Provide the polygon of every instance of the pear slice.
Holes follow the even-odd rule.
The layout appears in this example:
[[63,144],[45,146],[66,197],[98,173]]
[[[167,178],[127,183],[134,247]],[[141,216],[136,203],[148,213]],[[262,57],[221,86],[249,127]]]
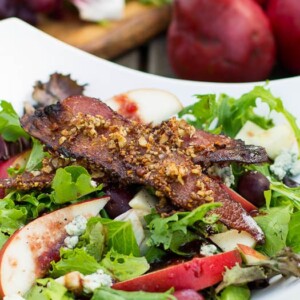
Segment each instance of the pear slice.
[[178,113],[183,107],[178,98],[174,95],[166,91],[158,89],[152,89],[138,89],[129,91],[115,96],[104,102],[108,105],[114,110],[126,117],[132,119],[140,121],[142,123],[153,123],[154,125],[159,124],[163,121]]
[[72,221],[77,215],[81,215],[87,218],[98,215],[99,211],[103,208],[108,201],[110,197],[103,197],[74,204],[42,216],[27,224],[12,235],[7,241],[0,252],[0,298],[5,296],[16,295],[22,295],[28,291],[34,283],[36,279],[45,275],[49,268],[51,261],[59,258],[59,249],[63,246],[65,237],[67,236],[64,226]]

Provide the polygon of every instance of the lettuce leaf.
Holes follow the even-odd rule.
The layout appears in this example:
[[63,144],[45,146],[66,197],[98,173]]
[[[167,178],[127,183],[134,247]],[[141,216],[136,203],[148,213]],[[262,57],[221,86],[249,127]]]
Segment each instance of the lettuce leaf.
[[6,141],[13,142],[17,141],[20,137],[24,137],[29,140],[29,136],[20,125],[19,117],[10,103],[3,100],[0,100],[0,133],[4,139]]
[[27,300],[68,300],[75,299],[71,293],[68,293],[67,289],[62,285],[58,283],[54,280],[50,278],[46,278],[44,279],[38,279],[35,285],[26,293],[25,298]]
[[99,264],[106,270],[111,273],[114,278],[120,281],[128,280],[139,276],[143,274],[149,270],[150,266],[147,261],[145,257],[136,257],[132,255],[127,255],[121,254],[117,252],[112,248],[105,256]]
[[101,222],[101,218],[99,217],[92,217],[88,219],[88,220],[86,229],[83,235],[80,236],[80,239],[77,247],[84,247],[88,254],[92,255],[98,262],[100,261],[103,255],[105,244],[105,229]]
[[51,262],[51,268],[49,273],[52,277],[56,278],[66,274],[73,271],[78,271],[85,275],[93,273],[100,269],[105,271],[103,267],[97,262],[95,258],[86,252],[84,248],[80,248],[70,249],[60,248],[60,260],[56,262]]
[[16,207],[15,203],[10,199],[2,199],[0,202],[0,232],[7,235],[11,235],[13,233],[18,229],[25,224],[27,216],[27,210],[23,207]]
[[55,203],[62,204],[76,200],[91,193],[102,190],[102,185],[94,187],[92,183],[92,179],[86,169],[80,166],[69,166],[64,168],[60,168],[57,170],[51,186],[53,190],[52,195]]
[[164,293],[152,293],[140,291],[132,292],[117,290],[109,288],[100,288],[95,290],[94,294],[91,300],[145,300],[176,300],[176,298],[175,297],[171,295],[171,290]]
[[106,238],[107,242],[108,249],[112,248],[119,253],[127,255],[131,254],[135,256],[140,256],[140,251],[133,231],[131,222],[129,221],[123,222],[125,221],[119,221],[107,219],[101,219],[101,223],[105,226],[107,234]]
[[285,247],[289,229],[289,224],[291,217],[291,206],[281,207],[274,207],[267,210],[263,212],[266,214],[255,217],[255,220],[261,228],[265,234],[266,239],[265,244],[257,247],[258,250],[264,253],[269,256],[274,256]]
[[227,287],[221,292],[220,298],[217,299],[224,300],[249,300],[251,295],[249,288],[245,285],[239,286],[233,285],[231,285]]
[[219,203],[212,203],[208,204],[205,204],[190,212],[182,212],[176,213],[169,217],[161,218],[159,214],[156,213],[146,216],[147,227],[149,227],[150,235],[147,241],[148,246],[158,246],[162,245],[165,250],[171,249],[175,253],[182,255],[186,254],[179,250],[180,246],[182,246],[186,243],[200,238],[199,234],[195,234],[190,229],[192,228],[196,231],[203,231],[203,227],[207,224],[212,224],[218,220],[217,215],[211,215],[210,217],[206,217],[207,212],[222,205]]
[[291,219],[289,225],[289,229],[287,239],[287,246],[291,247],[294,252],[296,253],[300,253],[300,211],[297,211],[291,215]]

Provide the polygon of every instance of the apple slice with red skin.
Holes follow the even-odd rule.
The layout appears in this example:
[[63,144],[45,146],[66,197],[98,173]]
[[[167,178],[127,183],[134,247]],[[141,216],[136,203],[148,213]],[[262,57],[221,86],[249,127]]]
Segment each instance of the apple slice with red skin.
[[[9,175],[7,171],[10,167],[17,168],[21,168],[25,165],[30,154],[30,150],[28,150],[16,155],[5,161],[2,161],[0,164],[0,179],[4,179],[9,178]],[[5,190],[4,188],[0,188],[0,199],[4,198],[5,194]]]
[[64,243],[64,240],[67,235],[64,226],[71,222],[77,215],[82,215],[87,218],[98,215],[99,211],[103,208],[108,201],[110,197],[103,197],[74,204],[42,216],[36,219],[14,233],[7,241],[0,252],[0,298],[9,295],[17,294],[22,295],[29,290],[37,278],[43,277],[48,270],[51,260],[59,260],[59,250]]
[[211,286],[221,281],[226,267],[230,268],[237,264],[241,264],[241,256],[237,250],[231,251],[211,256],[199,258],[195,258],[189,261],[164,268],[160,270],[149,273],[133,279],[117,283],[112,286],[115,289],[129,291],[137,291],[139,290],[151,292],[164,292],[173,287],[176,290],[191,289],[197,291]]
[[241,204],[242,206],[248,213],[253,214],[257,212],[258,212],[258,208],[253,204],[240,195],[236,192],[224,184],[220,184],[221,187],[228,193],[232,200],[233,200]]

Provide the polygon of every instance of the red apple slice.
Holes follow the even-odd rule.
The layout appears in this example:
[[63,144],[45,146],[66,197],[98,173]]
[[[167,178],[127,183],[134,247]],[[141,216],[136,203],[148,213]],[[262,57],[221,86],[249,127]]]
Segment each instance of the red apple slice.
[[55,211],[40,217],[31,222],[13,234],[4,245],[0,252],[0,298],[4,296],[17,294],[22,295],[31,288],[37,278],[43,277],[49,268],[51,261],[59,258],[59,250],[63,244],[67,233],[63,227],[70,222],[78,215],[82,215],[87,218],[97,215],[101,209],[105,206],[109,199],[107,196],[102,198],[94,199],[75,204],[69,206]]
[[133,279],[117,283],[113,285],[114,289],[129,291],[137,291],[139,290],[151,292],[164,292],[173,287],[175,290],[192,289],[197,291],[206,288],[215,284],[222,280],[225,267],[231,268],[237,263],[241,263],[241,258],[238,250],[232,251],[202,258],[195,258],[190,261],[164,268]]
[[171,116],[177,114],[183,107],[182,105],[176,96],[166,91],[157,89],[138,89],[119,94],[104,102],[113,109],[125,117],[139,121],[143,123],[149,123],[158,124],[167,119]]

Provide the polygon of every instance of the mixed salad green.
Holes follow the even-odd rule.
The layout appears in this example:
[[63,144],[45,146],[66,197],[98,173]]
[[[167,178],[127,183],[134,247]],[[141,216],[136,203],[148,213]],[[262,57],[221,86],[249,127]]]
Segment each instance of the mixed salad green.
[[[152,293],[140,291],[127,292],[111,288],[113,281],[126,281],[156,269],[160,265],[171,258],[177,261],[185,261],[199,255],[202,246],[214,246],[210,255],[223,252],[220,248],[213,244],[209,238],[210,232],[221,233],[227,230],[218,220],[218,215],[206,213],[222,204],[210,203],[201,206],[190,212],[177,212],[164,218],[154,209],[141,218],[144,237],[141,243],[137,237],[137,232],[131,220],[111,219],[104,206],[99,215],[82,221],[84,225],[79,233],[69,235],[69,240],[60,250],[60,258],[52,263],[46,278],[38,279],[35,284],[23,297],[28,300],[43,299],[69,299],[86,298],[95,300],[106,299],[176,299],[172,288],[162,293]],[[231,187],[237,190],[239,179],[249,172],[261,173],[269,182],[269,188],[262,191],[265,201],[254,218],[265,234],[265,243],[254,248],[268,259],[251,263],[243,263],[225,271],[222,283],[199,292],[207,299],[251,299],[251,288],[260,283],[266,283],[269,278],[278,274],[300,276],[299,262],[300,242],[300,187],[294,182],[291,188],[290,168],[297,163],[297,159],[285,167],[284,180],[280,180],[272,170],[273,160],[263,165],[231,165],[230,170],[233,179]],[[197,102],[185,108],[178,114],[178,118],[184,118],[197,128],[216,133],[223,133],[234,138],[249,120],[261,128],[267,130],[276,126],[271,112],[281,113],[293,131],[296,143],[300,149],[300,130],[294,117],[285,109],[281,100],[272,95],[266,87],[258,86],[251,91],[236,99],[224,94],[217,95],[196,95]],[[64,168],[58,168],[50,188],[42,191],[36,190],[25,192],[10,190],[0,202],[0,246],[4,247],[10,236],[20,228],[45,213],[88,199],[104,196],[102,184],[95,184],[90,174],[81,166],[68,166]],[[44,152],[42,144],[27,135],[20,125],[18,116],[9,102],[1,101],[0,122],[0,134],[6,142],[15,143],[21,138],[31,140],[32,147],[28,152],[27,160],[24,165],[9,169],[9,175],[14,176],[25,171],[34,172],[40,170],[43,159],[49,157],[50,153]],[[72,271],[84,284],[73,289],[63,282]],[[265,116],[257,113],[256,108],[259,101],[267,104],[269,111]],[[101,283],[93,287],[88,283],[95,282],[93,276],[102,279]]]

